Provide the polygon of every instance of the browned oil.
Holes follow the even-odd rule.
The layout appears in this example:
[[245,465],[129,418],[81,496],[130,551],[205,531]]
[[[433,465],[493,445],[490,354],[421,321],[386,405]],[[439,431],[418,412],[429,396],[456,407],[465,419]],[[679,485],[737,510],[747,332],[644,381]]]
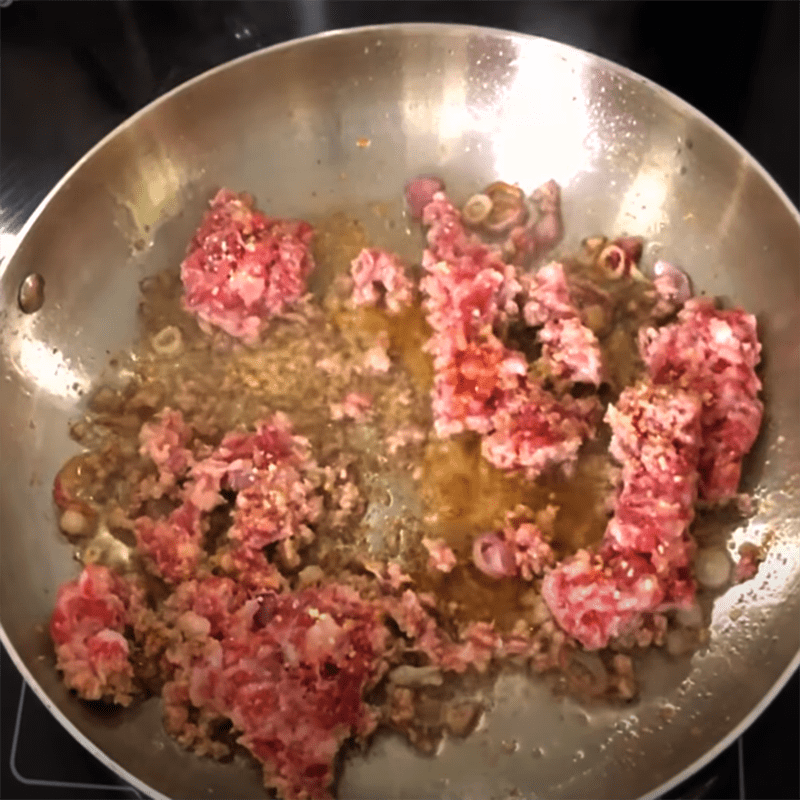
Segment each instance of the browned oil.
[[396,354],[412,378],[419,392],[428,392],[433,386],[433,365],[432,358],[423,348],[430,337],[431,331],[419,302],[415,303],[398,314],[389,314],[382,309],[366,307],[355,310],[341,310],[335,313],[334,320],[339,328],[364,332],[377,341],[384,334],[388,337],[390,354]]
[[606,503],[610,488],[607,458],[599,448],[587,448],[578,461],[573,476],[553,473],[533,481],[497,469],[483,459],[480,452],[480,438],[474,434],[463,434],[447,440],[430,442],[426,452],[421,490],[428,513],[436,517],[428,525],[431,536],[443,538],[458,556],[459,566],[446,575],[421,569],[413,575],[422,587],[435,592],[442,608],[460,619],[494,621],[500,629],[512,627],[520,613],[519,596],[530,589],[530,583],[522,580],[494,580],[483,575],[471,563],[472,544],[478,535],[503,528],[507,513],[522,504],[535,513],[555,505],[557,509],[551,543],[557,556],[562,557],[601,539],[607,522]]

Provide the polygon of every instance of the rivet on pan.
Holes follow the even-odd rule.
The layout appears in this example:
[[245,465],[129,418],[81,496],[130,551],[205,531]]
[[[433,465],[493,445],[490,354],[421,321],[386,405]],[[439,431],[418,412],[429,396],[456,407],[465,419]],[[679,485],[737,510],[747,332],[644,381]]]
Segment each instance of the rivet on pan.
[[22,311],[26,313],[32,313],[37,311],[42,307],[44,300],[44,279],[39,273],[31,273],[21,283],[18,295],[18,302]]

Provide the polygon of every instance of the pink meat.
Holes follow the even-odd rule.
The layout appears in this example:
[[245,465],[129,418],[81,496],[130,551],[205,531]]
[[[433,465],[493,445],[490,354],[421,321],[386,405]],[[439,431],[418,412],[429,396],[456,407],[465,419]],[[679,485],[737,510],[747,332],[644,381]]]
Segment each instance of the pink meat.
[[379,345],[375,345],[366,351],[363,364],[365,369],[369,372],[377,374],[384,374],[389,371],[391,365],[391,361],[385,346]]
[[583,441],[593,434],[599,406],[595,397],[577,400],[567,396],[560,400],[534,382],[527,382],[525,387],[498,408],[492,418],[493,431],[482,440],[482,454],[493,465],[504,470],[519,470],[531,481],[550,466],[561,465],[568,471],[574,463]]
[[413,298],[413,283],[407,276],[405,266],[399,257],[387,251],[375,248],[364,248],[352,262],[351,273],[354,282],[353,301],[356,306],[384,306],[391,313],[396,314],[412,304]]
[[646,560],[633,557],[625,560],[619,559],[608,564],[599,556],[593,555],[586,550],[579,550],[575,556],[561,563],[545,577],[542,586],[542,595],[558,624],[587,649],[596,649],[606,646],[610,640],[623,634],[633,625],[642,613],[651,611],[658,607],[663,598],[663,591]]
[[544,578],[542,594],[558,624],[588,649],[604,647],[608,641],[644,624],[648,615],[671,608],[688,606],[694,600],[694,585],[689,567],[694,546],[688,534],[696,496],[701,437],[701,403],[697,395],[678,389],[644,384],[624,390],[616,405],[610,407],[606,415],[613,432],[610,451],[622,463],[622,489],[616,501],[614,516],[608,526],[598,555],[583,550],[560,564]]
[[190,244],[187,255],[180,267],[184,289],[183,306],[205,323],[216,326],[247,343],[255,343],[268,318],[283,311],[306,292],[306,280],[314,265],[309,247],[313,235],[311,226],[301,221],[273,219],[254,209],[251,197],[222,189],[217,194]]
[[694,598],[694,584],[690,577],[690,565],[695,546],[688,533],[697,496],[698,475],[701,441],[701,402],[695,394],[671,387],[659,387],[643,384],[624,391],[616,405],[609,408],[607,418],[612,428],[611,452],[622,464],[623,487],[617,500],[614,517],[609,524],[602,544],[606,554],[635,553],[647,559],[658,577],[663,591],[662,608],[683,606]]
[[387,638],[379,607],[365,603],[352,589],[334,585],[282,595],[268,590],[258,598],[246,599],[228,579],[210,578],[184,586],[180,604],[208,621],[211,635],[224,634],[217,645],[188,661],[177,646],[171,651],[177,672],[164,691],[167,706],[166,720],[176,734],[185,736],[190,725],[185,709],[193,706],[231,720],[237,740],[264,764],[265,784],[276,787],[284,797],[329,798],[335,758],[343,742],[352,736],[365,737],[375,728],[376,719],[363,700],[364,692],[378,680],[385,668],[382,660]]
[[486,671],[491,661],[498,653],[502,645],[502,638],[495,633],[491,623],[483,622],[472,622],[461,635],[457,643],[443,637],[435,653],[435,663],[444,669],[461,675],[468,670],[473,669],[481,673]]
[[331,404],[331,415],[334,420],[339,420],[347,418],[352,419],[359,422],[365,420],[372,406],[372,396],[367,394],[356,392],[351,392],[346,395],[341,403],[337,403]]
[[518,575],[527,581],[542,575],[546,567],[552,566],[555,562],[555,557],[550,545],[545,539],[540,529],[535,525],[529,522],[524,522],[517,524],[510,524],[504,529],[503,534],[506,541],[512,547]]
[[408,647],[413,651],[424,655],[432,665],[461,674],[472,668],[480,672],[485,671],[493,657],[502,645],[502,641],[489,623],[479,622],[470,624],[456,642],[438,626],[430,611],[422,603],[423,597],[407,588],[400,599],[388,597],[385,603],[386,610],[407,637],[412,640]]
[[287,583],[275,565],[269,561],[262,549],[250,549],[246,543],[235,542],[228,547],[223,548],[217,552],[216,559],[225,573],[234,576],[239,585],[250,592],[261,592],[269,589],[278,590],[287,589]]
[[170,583],[178,583],[191,577],[195,574],[202,555],[202,542],[205,527],[199,509],[190,503],[185,503],[170,514],[167,519],[154,520],[147,516],[142,516],[135,520],[135,532],[138,548],[155,572]]
[[[636,481],[639,489],[643,478],[662,479],[656,490],[658,496],[670,499],[683,486],[682,479],[696,480],[701,441],[701,415],[696,394],[669,387],[655,387],[646,383],[625,390],[615,405],[609,406],[606,417],[613,433],[609,451],[622,465],[623,482],[627,485]],[[678,493],[683,505],[691,509],[695,492],[693,486],[687,495]],[[675,484],[672,490],[668,484]]]
[[208,457],[197,462],[191,469],[185,495],[187,500],[206,512],[223,502],[220,491],[224,489],[240,492],[255,488],[265,479],[265,473],[273,473],[285,467],[303,472],[317,466],[311,455],[308,441],[302,437],[293,435],[290,421],[284,414],[276,413],[268,420],[258,423],[254,432],[235,431],[226,434],[219,446]]
[[429,569],[447,573],[451,572],[457,563],[457,559],[452,549],[446,545],[444,541],[440,539],[432,539],[425,537],[421,541],[429,553],[429,558],[428,565]]
[[191,450],[186,447],[192,437],[192,428],[185,423],[181,412],[166,408],[152,420],[143,424],[139,432],[140,450],[141,455],[148,457],[157,465],[159,474],[158,484],[160,490],[163,494],[175,487],[179,479],[183,478],[194,460]]
[[313,538],[308,525],[317,519],[321,510],[321,500],[310,480],[294,467],[286,465],[276,466],[270,469],[256,471],[252,485],[238,492],[235,502],[232,525],[228,532],[229,538],[238,542],[248,550],[258,550],[272,543],[295,536]]
[[428,323],[435,332],[427,348],[437,360],[448,360],[454,352],[464,348],[469,341],[485,331],[490,331],[500,314],[499,298],[503,290],[504,278],[501,272],[491,267],[483,268],[472,271],[453,268],[445,261],[436,261],[426,255],[422,258],[426,273],[419,283],[424,296],[423,305]]
[[523,286],[526,292],[527,298],[523,308],[523,315],[528,325],[535,326],[542,325],[549,321],[572,318],[577,312],[573,303],[562,265],[556,261],[543,266],[534,274],[523,281]]
[[442,348],[446,352],[452,351],[451,339],[457,347],[487,326],[492,326],[499,315],[515,314],[518,310],[514,299],[521,289],[514,267],[504,263],[498,250],[485,244],[464,227],[460,212],[443,193],[439,192],[425,208],[423,214],[423,223],[429,227],[427,234],[428,246],[424,252],[422,265],[427,274],[419,284],[425,298],[423,305],[429,322],[435,333],[433,345],[434,356]]
[[602,364],[599,343],[593,331],[583,324],[579,312],[572,299],[562,265],[556,262],[544,266],[523,284],[528,296],[523,308],[524,318],[529,325],[542,326],[538,334],[538,339],[543,345],[543,359],[554,377],[576,382],[585,382],[598,386],[602,380]]
[[450,358],[437,360],[438,370],[435,375],[432,402],[435,430],[439,436],[448,436],[466,429],[486,434],[493,429],[493,415],[521,386],[527,372],[527,364],[522,354],[509,350],[494,335],[488,334],[482,340],[469,342],[461,349],[455,350]]
[[[440,437],[471,429],[488,437],[483,442],[484,456],[501,469],[522,469],[531,478],[553,463],[573,462],[579,446],[593,427],[591,419],[594,403],[574,403],[570,398],[561,403],[541,387],[527,381],[527,363],[523,354],[507,349],[490,331],[499,319],[518,312],[515,298],[522,288],[512,266],[504,264],[498,253],[465,230],[460,213],[443,193],[437,193],[423,211],[423,223],[429,226],[423,264],[426,274],[421,283],[427,320],[434,332],[428,346],[434,357],[435,378],[432,403],[435,429]],[[560,280],[565,293],[564,312],[575,315],[559,265],[551,270],[554,282]],[[595,365],[581,351],[574,374],[590,373]],[[542,300],[552,299],[553,292],[542,291]]]
[[543,344],[542,355],[552,377],[571,382],[591,384],[598,387],[602,380],[603,369],[599,344],[595,333],[582,323],[579,316],[547,322],[538,333],[538,339]]
[[674,325],[640,331],[640,349],[654,384],[673,384],[692,390],[704,399],[701,417],[702,443],[700,458],[700,496],[709,501],[724,501],[735,497],[741,474],[742,459],[752,446],[758,434],[763,414],[763,405],[757,396],[762,386],[754,370],[760,359],[761,346],[757,338],[755,318],[740,309],[718,310],[707,297],[687,300]]
[[441,179],[433,176],[421,176],[407,183],[405,187],[405,196],[412,219],[421,219],[423,210],[431,201],[436,193],[444,191],[445,186]]
[[133,692],[133,670],[129,658],[129,645],[123,634],[129,619],[129,611],[135,590],[119,576],[104,566],[89,564],[84,569],[78,579],[66,582],[59,588],[50,624],[50,633],[55,645],[58,669],[62,671],[65,684],[85,699],[94,700],[110,697],[118,704],[129,705]]
[[[200,460],[191,468],[184,494],[187,506],[205,513],[224,502],[221,491],[235,492],[231,526],[226,533],[230,549],[224,553],[225,565],[248,585],[275,586],[279,575],[261,552],[267,545],[292,538],[305,545],[313,539],[313,532],[309,526],[317,520],[322,509],[322,499],[310,474],[318,467],[311,455],[308,441],[293,434],[288,418],[278,412],[270,419],[257,424],[254,432],[230,432],[208,457]],[[144,518],[137,522],[137,534],[142,533],[142,549],[153,552],[153,560],[171,574],[183,574],[191,565],[189,546],[181,536],[168,537],[172,517],[167,522],[154,522]],[[202,534],[198,530],[192,541],[200,542]]]

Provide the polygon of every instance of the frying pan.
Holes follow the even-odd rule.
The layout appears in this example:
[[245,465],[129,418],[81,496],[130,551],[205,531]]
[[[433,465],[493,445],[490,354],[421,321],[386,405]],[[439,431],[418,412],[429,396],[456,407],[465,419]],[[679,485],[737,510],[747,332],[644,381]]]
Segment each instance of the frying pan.
[[[308,217],[399,197],[405,180],[419,173],[441,173],[456,199],[497,177],[517,182],[529,191],[551,177],[562,185],[567,251],[592,232],[645,236],[645,267],[660,257],[684,265],[698,288],[755,312],[764,348],[763,377],[767,412],[761,436],[745,467],[745,488],[755,495],[755,515],[729,523],[720,534],[734,551],[743,541],[772,542],[756,578],[706,600],[712,634],[707,648],[680,660],[655,651],[641,659],[642,693],[625,706],[585,706],[553,695],[541,680],[506,675],[498,680],[492,708],[480,730],[465,741],[448,742],[436,759],[419,756],[395,736],[380,735],[367,756],[351,756],[344,766],[339,795],[353,798],[509,796],[586,797],[655,797],[692,773],[728,745],[762,711],[800,662],[800,269],[800,217],[777,185],[742,148],[698,111],[638,75],[584,52],[535,37],[473,27],[405,24],[318,35],[257,52],[204,74],[157,100],[105,138],[64,177],[28,222],[2,272],[0,401],[2,412],[0,616],[4,644],[34,691],[71,734],[133,785],[156,797],[264,797],[257,770],[245,764],[218,764],[183,752],[162,730],[158,699],[128,710],[102,710],[73,699],[58,680],[46,627],[58,585],[78,573],[71,546],[58,533],[49,490],[55,473],[77,447],[68,437],[68,422],[81,415],[87,391],[99,381],[111,353],[127,348],[135,338],[138,283],[145,276],[177,264],[209,198],[220,185],[252,192],[267,212]],[[32,314],[18,306],[19,286],[31,272],[44,278],[45,304]]]

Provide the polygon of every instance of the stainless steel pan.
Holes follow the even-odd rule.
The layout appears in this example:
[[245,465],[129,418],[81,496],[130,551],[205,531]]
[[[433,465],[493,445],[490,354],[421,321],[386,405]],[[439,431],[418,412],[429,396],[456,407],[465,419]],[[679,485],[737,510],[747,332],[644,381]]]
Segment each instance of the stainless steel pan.
[[[763,345],[767,417],[763,435],[747,464],[746,483],[758,498],[755,517],[730,528],[730,544],[773,536],[769,553],[755,580],[730,589],[714,601],[710,647],[681,662],[654,653],[645,665],[642,698],[626,708],[581,708],[572,701],[554,699],[539,682],[507,678],[498,683],[495,706],[482,730],[433,759],[421,758],[394,737],[379,738],[368,757],[349,760],[340,793],[348,797],[504,797],[516,789],[527,797],[653,797],[717,754],[758,714],[800,662],[800,269],[800,217],[777,186],[741,147],[690,106],[631,72],[572,48],[517,34],[459,26],[401,25],[322,35],[265,50],[206,73],[150,105],[102,141],[60,182],[28,223],[2,273],[0,420],[2,435],[0,596],[3,640],[36,693],[73,734],[132,783],[159,797],[263,797],[256,770],[238,764],[220,765],[183,752],[162,732],[158,700],[132,710],[101,714],[71,698],[58,680],[45,628],[58,584],[78,572],[70,547],[57,532],[49,489],[57,468],[76,448],[67,436],[68,421],[80,415],[85,392],[98,379],[110,353],[127,346],[134,338],[137,285],[142,276],[177,264],[207,199],[220,184],[253,192],[265,210],[306,216],[398,197],[407,178],[423,171],[443,174],[456,197],[496,176],[533,188],[550,177],[562,184],[568,248],[594,232],[640,234],[648,239],[645,262],[663,257],[687,267],[697,287],[745,306],[758,316]],[[16,303],[19,285],[31,271],[44,277],[45,300],[41,310],[25,315]]]

